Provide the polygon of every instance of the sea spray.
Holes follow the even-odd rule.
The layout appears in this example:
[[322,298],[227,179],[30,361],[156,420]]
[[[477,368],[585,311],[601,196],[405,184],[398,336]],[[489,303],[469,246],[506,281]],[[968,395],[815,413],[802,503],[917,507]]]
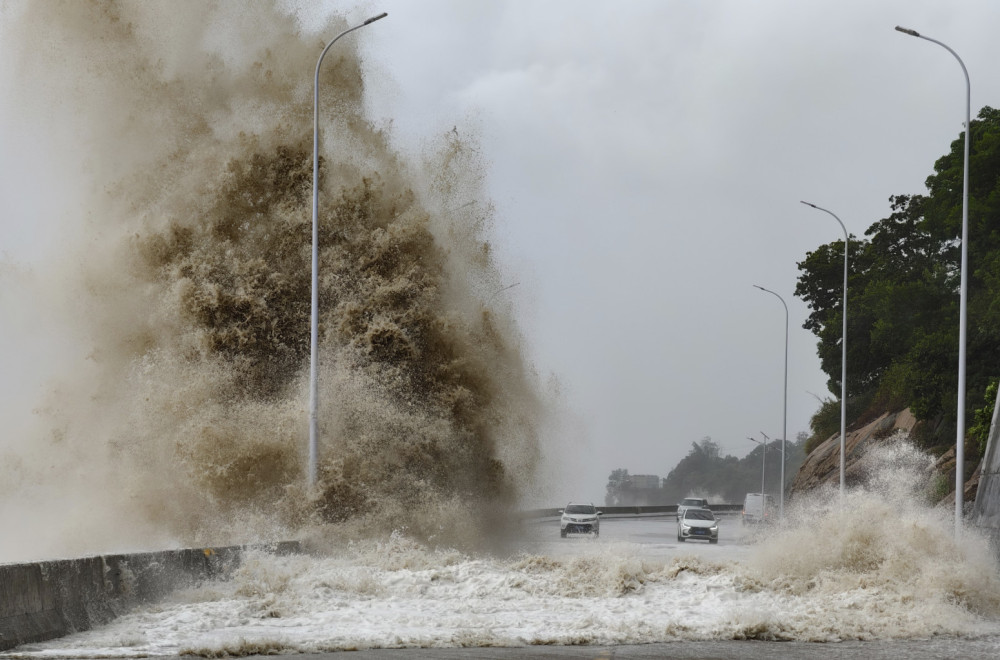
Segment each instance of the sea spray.
[[[2,48],[18,66],[4,72],[23,99],[19,110],[41,131],[65,121],[74,127],[61,151],[87,185],[67,202],[73,213],[58,219],[82,238],[58,259],[63,285],[73,291],[63,309],[66,343],[79,347],[40,407],[35,433],[5,448],[4,481],[31,485],[4,501],[3,522],[17,518],[6,506],[30,507],[51,532],[32,548],[2,548],[20,558],[173,545],[220,544],[306,535],[314,539],[387,534],[397,529],[433,542],[472,543],[498,523],[531,477],[538,451],[536,427],[542,406],[534,375],[522,355],[517,327],[492,294],[506,283],[490,250],[491,206],[481,192],[482,167],[472,139],[452,132],[411,163],[393,149],[391,134],[364,116],[364,74],[356,39],[344,41],[325,61],[321,77],[320,266],[320,457],[318,489],[304,487],[310,309],[312,73],[325,36],[346,28],[345,18],[333,17],[319,34],[304,34],[294,17],[268,3],[149,2],[54,2],[7,5]],[[41,33],[46,47],[34,56]]]
[[[836,490],[790,501],[785,522],[747,544],[740,540],[739,521],[722,519],[726,532],[718,545],[669,543],[673,521],[651,518],[606,520],[600,539],[559,540],[553,523],[536,522],[523,527],[524,550],[510,555],[468,552],[419,541],[405,533],[349,539],[327,556],[278,556],[252,553],[232,580],[175,593],[171,600],[126,616],[103,629],[39,645],[22,657],[141,657],[187,653],[208,657],[270,649],[301,652],[372,648],[556,644],[602,645],[719,640],[831,642],[880,640],[872,651],[910,653],[913,639],[933,657],[993,657],[1000,634],[1000,578],[983,540],[971,534],[955,544],[947,514],[924,503],[918,485],[930,459],[900,437],[867,453],[868,482],[850,490],[842,504]],[[845,652],[863,657],[867,647],[852,644]]]
[[[865,475],[863,483],[841,495],[832,488],[811,492],[789,504],[786,523],[764,537],[748,565],[752,588],[785,593],[790,598],[812,601],[826,613],[828,630],[836,638],[889,638],[967,630],[977,619],[995,622],[1000,619],[1000,576],[985,539],[968,529],[960,540],[955,540],[949,511],[931,506],[922,485],[934,459],[918,450],[902,432],[866,450],[860,463]],[[862,624],[856,611],[869,613],[870,623]]]

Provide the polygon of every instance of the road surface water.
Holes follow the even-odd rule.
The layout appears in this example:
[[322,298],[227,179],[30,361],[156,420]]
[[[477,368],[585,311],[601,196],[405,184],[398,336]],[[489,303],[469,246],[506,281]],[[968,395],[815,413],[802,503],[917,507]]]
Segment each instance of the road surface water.
[[[783,544],[803,539],[781,530],[760,537],[743,529],[738,518],[722,518],[718,545],[700,541],[677,542],[673,517],[604,518],[600,536],[559,537],[557,520],[525,522],[521,534],[504,553],[476,555],[421,546],[400,534],[387,540],[351,543],[326,557],[253,555],[229,583],[212,583],[178,593],[165,602],[144,608],[99,629],[12,650],[5,657],[122,658],[187,655],[318,654],[357,649],[356,658],[423,657],[513,658],[518,657],[813,657],[999,657],[1000,635],[995,575],[976,580],[949,564],[936,573],[931,562],[919,563],[928,549],[893,550],[888,558],[855,557],[849,569],[826,560],[815,549]],[[811,543],[829,548],[846,541],[813,537]],[[943,542],[927,529],[918,532],[928,544]],[[839,555],[865,552],[859,547],[840,547]]]

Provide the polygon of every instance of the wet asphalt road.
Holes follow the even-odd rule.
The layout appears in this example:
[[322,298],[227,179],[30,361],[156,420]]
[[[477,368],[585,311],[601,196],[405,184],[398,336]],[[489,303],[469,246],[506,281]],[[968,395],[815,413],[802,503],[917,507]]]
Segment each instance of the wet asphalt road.
[[[375,649],[336,653],[296,655],[300,660],[457,660],[467,658],[477,660],[566,659],[597,660],[768,660],[779,658],[811,660],[940,660],[958,658],[973,660],[1000,660],[1000,636],[975,640],[947,638],[922,640],[823,643],[773,642],[752,640],[736,641],[673,642],[622,646],[545,646],[502,648]],[[736,516],[724,516],[720,531],[720,544],[715,546],[699,543],[677,544],[673,516],[657,516],[664,528],[652,538],[646,526],[629,533],[627,527],[609,526],[608,532],[621,534],[620,540],[639,543],[651,548],[658,546],[657,553],[697,549],[708,554],[738,558],[749,550],[742,537],[743,531]],[[567,542],[558,538],[558,523],[554,521],[539,521],[524,539],[524,550],[546,553],[558,547],[561,555],[567,553]],[[586,539],[578,539],[580,550],[586,549]],[[573,540],[569,539],[569,554],[573,552]]]

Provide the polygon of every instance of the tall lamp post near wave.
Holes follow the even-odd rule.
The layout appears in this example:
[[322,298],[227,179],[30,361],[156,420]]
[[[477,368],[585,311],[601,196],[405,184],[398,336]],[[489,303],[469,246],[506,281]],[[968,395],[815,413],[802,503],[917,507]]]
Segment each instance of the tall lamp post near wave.
[[361,24],[343,31],[327,44],[317,62],[314,81],[314,128],[313,161],[312,233],[311,321],[310,352],[309,454],[308,471],[308,482],[310,487],[316,484],[317,478],[318,454],[317,438],[318,434],[317,393],[318,369],[318,193],[319,95],[319,78],[320,68],[325,56],[333,44],[342,37],[351,32],[386,17],[386,12],[365,21]]
[[754,287],[771,294],[777,297],[784,307],[786,319],[785,328],[785,350],[784,373],[783,422],[781,446],[781,459],[779,501],[779,518],[783,519],[783,506],[785,482],[785,446],[787,431],[787,393],[788,371],[788,355],[789,315],[787,305],[781,296],[775,292],[755,284]]
[[963,178],[961,256],[960,281],[959,355],[957,395],[956,473],[955,526],[955,535],[957,540],[961,532],[963,519],[964,477],[965,406],[966,390],[966,358],[967,310],[968,214],[970,139],[971,125],[971,84],[967,69],[963,61],[953,49],[941,42],[923,35],[914,30],[896,26],[895,30],[905,34],[923,39],[943,47],[958,61],[964,75],[966,86],[966,101]]
[[847,352],[846,348],[847,334],[847,309],[849,237],[845,226],[839,218],[829,210],[819,207],[809,202],[803,201],[801,203],[831,215],[840,225],[844,232],[845,244],[843,283],[843,305],[842,312],[843,320],[842,343],[842,368],[841,381],[842,385],[841,402],[840,433],[840,495],[843,500],[845,492],[845,478],[846,410],[846,396],[847,392],[846,369]]

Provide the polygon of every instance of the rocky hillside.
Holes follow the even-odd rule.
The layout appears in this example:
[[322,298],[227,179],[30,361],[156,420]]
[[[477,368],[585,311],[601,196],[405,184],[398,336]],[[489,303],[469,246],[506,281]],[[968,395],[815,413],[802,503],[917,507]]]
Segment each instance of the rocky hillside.
[[[845,481],[848,487],[860,482],[863,477],[858,461],[868,448],[880,443],[899,441],[900,433],[909,434],[917,424],[917,420],[908,408],[898,412],[886,413],[861,428],[848,430],[845,441]],[[823,485],[839,486],[840,444],[839,431],[825,441],[809,454],[793,480],[788,493],[791,500],[796,494],[809,491]],[[955,451],[953,447],[938,458],[927,477],[928,494],[931,499],[944,503],[954,502]],[[970,505],[975,499],[979,478],[979,468],[965,485],[964,501]]]

